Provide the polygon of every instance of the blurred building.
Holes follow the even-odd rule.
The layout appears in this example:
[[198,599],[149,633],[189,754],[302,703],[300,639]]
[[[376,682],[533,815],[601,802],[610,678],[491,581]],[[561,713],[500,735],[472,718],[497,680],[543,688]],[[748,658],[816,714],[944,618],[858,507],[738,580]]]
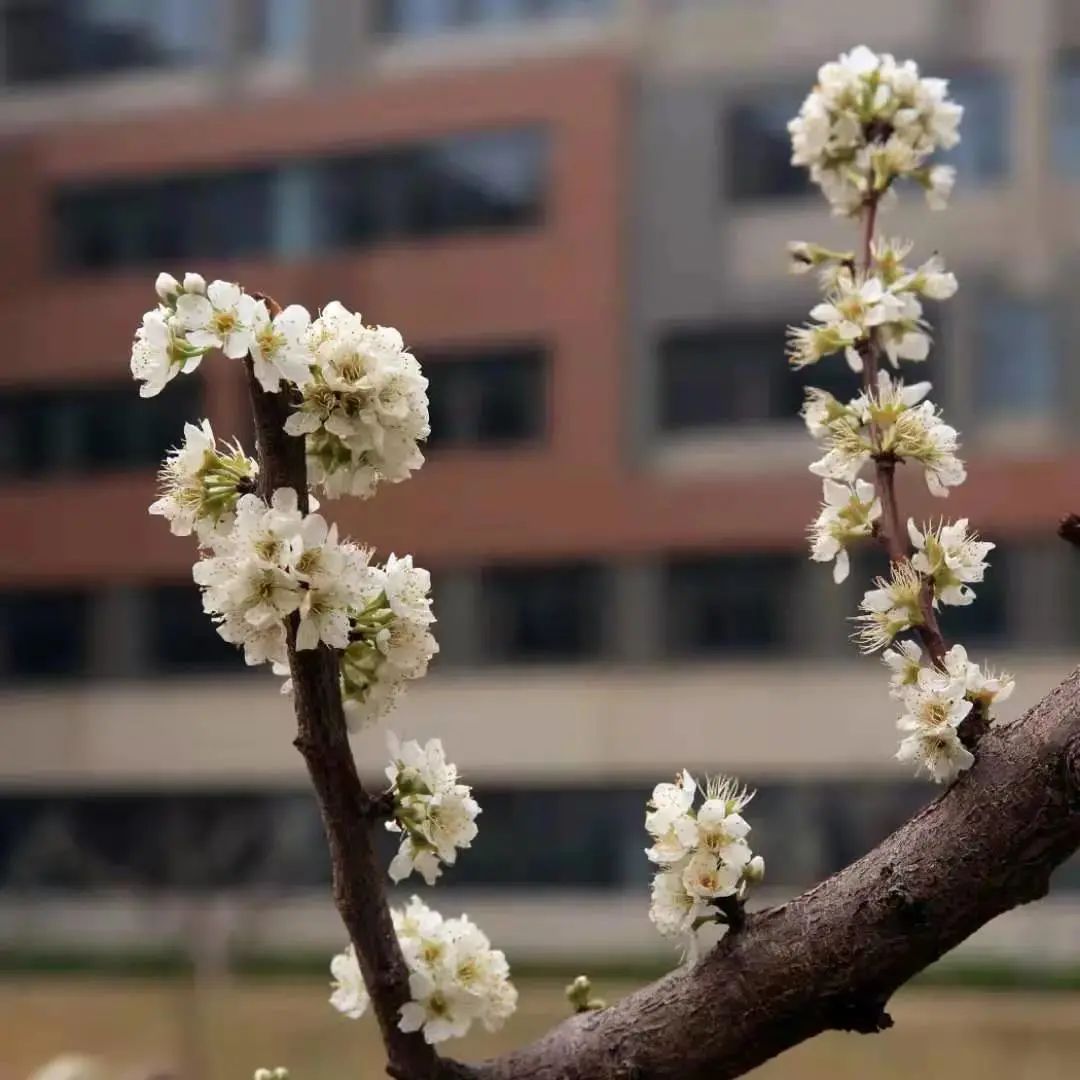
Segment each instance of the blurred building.
[[[1079,639],[1077,558],[1053,536],[1057,517],[1078,505],[1080,381],[1064,347],[1080,329],[1072,286],[1080,252],[1080,12],[1064,0],[915,0],[907,5],[781,0],[392,0],[372,5],[316,0],[5,0],[0,7],[0,322],[6,330],[0,406],[0,942],[50,946],[171,941],[203,907],[234,921],[238,948],[336,942],[320,829],[275,680],[247,670],[204,618],[189,574],[194,549],[147,515],[157,462],[188,420],[207,414],[220,435],[249,432],[240,369],[221,359],[142,402],[126,371],[130,338],[160,269],[226,277],[311,308],[334,297],[404,331],[432,381],[430,460],[417,478],[368,502],[330,507],[346,532],[387,552],[410,550],[435,574],[441,657],[388,723],[403,736],[439,734],[482,797],[481,834],[437,901],[465,904],[517,953],[644,951],[659,947],[647,920],[642,804],[653,784],[680,768],[733,771],[761,787],[752,822],[778,891],[807,886],[862,853],[934,793],[892,762],[896,739],[883,669],[853,653],[845,621],[879,562],[868,552],[843,588],[807,559],[804,534],[820,492],[805,468],[813,449],[796,415],[803,390],[783,359],[784,324],[804,319],[814,283],[784,275],[787,240],[852,241],[789,164],[786,128],[822,60],[863,39],[950,77],[965,113],[957,195],[945,216],[907,198],[882,227],[944,253],[963,287],[935,316],[934,394],[963,433],[971,480],[943,505],[906,482],[904,512],[967,517],[1000,546],[975,606],[946,612],[945,632],[1020,676],[1014,715],[1071,668]],[[1069,898],[1080,872],[1065,868],[1055,900],[995,923],[975,947],[1045,958],[1080,954]],[[377,774],[386,725],[355,740],[362,768]],[[846,389],[843,371],[811,373]]]

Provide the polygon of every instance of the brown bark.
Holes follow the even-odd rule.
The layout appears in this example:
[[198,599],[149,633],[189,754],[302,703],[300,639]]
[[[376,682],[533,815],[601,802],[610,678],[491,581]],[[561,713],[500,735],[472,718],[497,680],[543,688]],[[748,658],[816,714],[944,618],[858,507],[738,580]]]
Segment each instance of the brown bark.
[[[299,652],[294,649],[298,615],[291,616],[287,629],[288,648],[298,729],[295,744],[305,760],[315,792],[330,851],[334,900],[357,954],[392,1068],[400,1075],[417,1078],[432,1076],[437,1063],[433,1049],[417,1034],[404,1034],[396,1028],[400,1007],[409,1000],[408,973],[392,924],[384,886],[385,871],[376,856],[371,831],[385,811],[382,800],[367,793],[358,777],[344,719],[336,654],[326,646]],[[289,412],[288,391],[267,394],[255,380],[250,360],[246,363],[260,465],[258,494],[268,502],[275,488],[294,487],[302,510],[308,510],[307,478],[303,439],[288,436],[282,427]]]
[[675,972],[608,1009],[573,1017],[530,1046],[474,1068],[478,1080],[713,1080],[738,1076],[798,1043],[830,1028],[872,1033],[892,1024],[884,1008],[894,990],[1001,912],[1044,896],[1052,870],[1080,845],[1080,669],[1016,724],[991,730],[981,741],[978,761],[949,790],[867,856],[781,908],[749,915],[744,930],[724,941],[693,970]]

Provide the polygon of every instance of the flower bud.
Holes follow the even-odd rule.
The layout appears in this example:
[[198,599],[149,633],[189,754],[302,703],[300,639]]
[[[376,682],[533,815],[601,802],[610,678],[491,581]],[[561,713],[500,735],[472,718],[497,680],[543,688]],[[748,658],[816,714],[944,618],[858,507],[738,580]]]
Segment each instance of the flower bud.
[[204,294],[206,290],[206,283],[204,278],[197,273],[187,272],[183,280],[183,289],[184,293]]
[[164,301],[167,301],[174,297],[180,290],[180,284],[175,277],[168,273],[162,272],[157,277],[155,283],[155,290],[159,298]]

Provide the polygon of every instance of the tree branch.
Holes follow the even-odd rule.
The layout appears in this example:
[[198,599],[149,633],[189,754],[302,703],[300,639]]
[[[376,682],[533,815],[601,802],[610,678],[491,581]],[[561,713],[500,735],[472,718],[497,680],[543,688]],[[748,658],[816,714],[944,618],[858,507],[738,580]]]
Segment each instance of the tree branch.
[[[414,1080],[435,1076],[438,1058],[419,1034],[405,1034],[397,1028],[400,1007],[409,1000],[408,973],[393,927],[383,882],[384,872],[375,856],[372,831],[384,809],[382,798],[368,794],[358,777],[345,723],[339,685],[339,663],[336,653],[326,646],[297,652],[294,644],[299,615],[294,613],[287,622],[287,643],[298,729],[295,744],[304,758],[316,795],[331,856],[334,900],[355,949],[393,1070]],[[266,393],[255,379],[250,358],[245,363],[256,434],[259,463],[258,495],[268,501],[277,487],[295,488],[302,511],[309,510],[304,440],[286,435],[283,426],[290,409],[289,391]],[[274,316],[280,308],[269,298],[263,297]]]
[[1058,535],[1067,542],[1077,547],[1080,547],[1080,515],[1073,513],[1069,513],[1064,516],[1059,523],[1058,530]]
[[872,1033],[892,1024],[884,1005],[898,987],[1000,913],[1045,895],[1052,870],[1080,846],[1080,668],[1016,724],[991,729],[981,741],[978,762],[947,791],[871,853],[798,898],[778,908],[749,915],[744,930],[723,940],[695,969],[677,971],[608,1009],[574,1016],[529,1047],[472,1068],[473,1080],[714,1080],[737,1076],[828,1028]]

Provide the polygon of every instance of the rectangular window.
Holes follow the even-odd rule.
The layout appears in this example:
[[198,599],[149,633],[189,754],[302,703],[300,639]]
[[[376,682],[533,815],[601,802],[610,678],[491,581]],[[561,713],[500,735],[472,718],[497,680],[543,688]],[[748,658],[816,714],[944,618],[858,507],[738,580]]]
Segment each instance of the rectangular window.
[[612,0],[380,0],[377,24],[384,33],[406,36],[424,36],[458,28],[495,26],[535,19],[602,12],[610,8]]
[[1072,177],[1080,176],[1080,52],[1070,52],[1060,58],[1053,75],[1052,106],[1052,140],[1054,161],[1057,168],[1062,174]]
[[[229,39],[222,31],[222,5],[212,0],[8,0],[0,10],[0,43],[4,81],[13,84],[35,84],[113,75],[128,72],[209,65],[224,60]],[[306,32],[305,6],[296,0],[248,0],[243,6],[240,51],[281,55],[293,51]]]
[[189,65],[208,62],[218,55],[220,37],[212,31],[217,22],[212,0],[187,0],[182,4],[169,0],[9,0],[1,14],[5,80],[11,83],[32,83],[113,74],[124,71]]
[[697,656],[780,651],[787,645],[786,619],[791,603],[791,590],[800,557],[786,555],[742,554],[703,556],[673,559],[666,568],[665,607],[665,625],[667,648],[670,656]]
[[791,166],[791,147],[787,124],[797,113],[806,95],[806,87],[785,86],[767,89],[734,102],[726,112],[725,136],[721,141],[723,160],[721,174],[725,179],[727,193],[730,198],[738,201],[774,198],[804,197],[816,190],[808,178],[806,168]]
[[659,428],[665,432],[704,430],[767,421],[797,422],[807,385],[817,386],[847,401],[860,390],[859,379],[839,354],[800,370],[793,370],[786,359],[786,323],[739,324],[675,329],[662,338],[659,347]]
[[560,566],[495,567],[484,570],[481,580],[481,621],[484,654],[493,660],[505,662],[568,661],[595,658],[601,654],[606,589],[603,568],[593,564],[572,564]]
[[432,449],[484,446],[511,446],[539,441],[544,437],[547,427],[547,383],[548,367],[545,354],[540,349],[524,347],[492,350],[478,353],[452,353],[423,356],[424,370],[428,378],[432,434],[426,445]]
[[59,190],[54,201],[58,261],[64,268],[101,269],[177,260],[189,257],[233,258],[265,252],[271,243],[274,214],[275,172],[268,168],[225,173],[196,175],[145,181],[113,181]]
[[170,674],[193,674],[205,672],[235,673],[248,670],[241,650],[221,638],[202,606],[200,591],[192,582],[162,586],[148,590],[150,661],[155,671]]
[[166,393],[150,399],[141,399],[132,383],[78,386],[55,390],[10,388],[0,392],[0,478],[38,479],[158,466],[167,449],[181,442],[184,422],[198,419],[202,403],[201,379],[191,374],[176,381]]
[[956,147],[940,155],[940,160],[956,166],[958,189],[1000,179],[1008,172],[1008,122],[1009,93],[1006,79],[999,73],[989,70],[971,70],[955,73],[949,80],[949,96],[965,108],[961,124],[961,141]]
[[91,599],[86,592],[73,590],[27,590],[0,595],[0,670],[13,678],[26,680],[72,678],[85,674],[89,660]]
[[541,128],[525,128],[447,136],[424,143],[388,147],[356,155],[336,155],[229,172],[104,182],[58,189],[53,200],[57,262],[66,269],[106,269],[196,258],[233,258],[266,253],[305,254],[413,238],[530,227],[541,221],[547,178],[547,137]]
[[995,294],[987,296],[981,307],[977,333],[978,374],[975,382],[976,402],[985,413],[1044,413],[1054,409],[1060,393],[1060,378],[1063,358],[1051,316],[1045,305],[1037,301]]

